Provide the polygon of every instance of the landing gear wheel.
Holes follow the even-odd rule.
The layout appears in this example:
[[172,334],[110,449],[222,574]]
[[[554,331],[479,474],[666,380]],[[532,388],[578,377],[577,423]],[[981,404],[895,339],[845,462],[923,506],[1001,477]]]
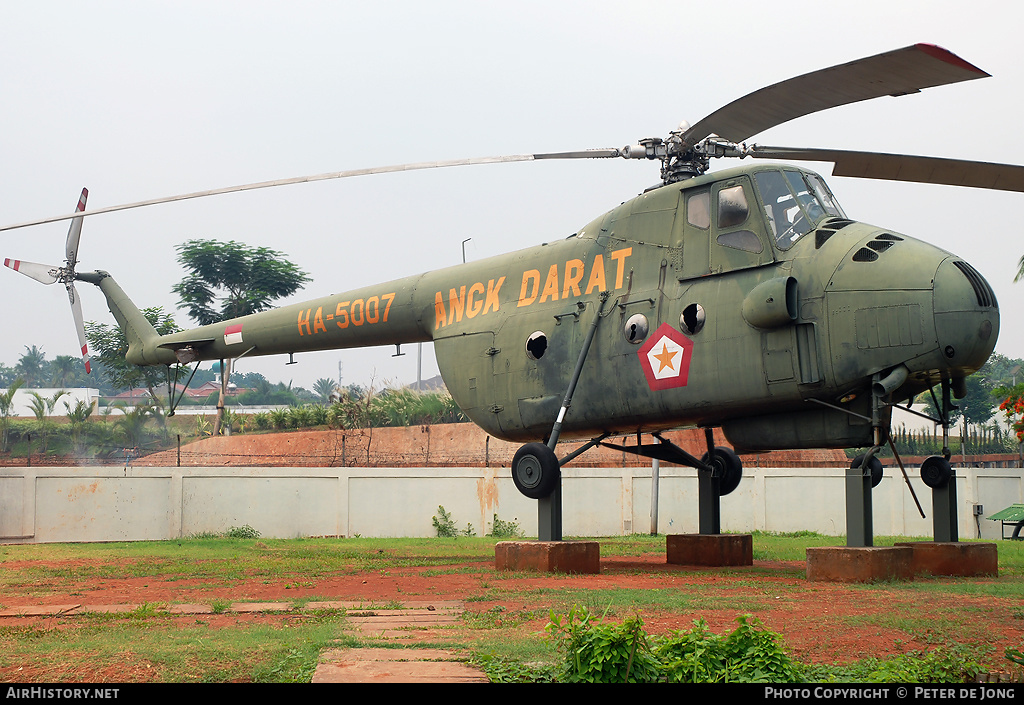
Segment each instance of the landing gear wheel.
[[558,485],[560,477],[560,469],[557,458],[554,453],[546,444],[536,442],[523,445],[515,454],[512,464],[512,477],[517,489],[525,496],[532,499],[542,499],[552,494]]
[[[881,462],[876,456],[872,456],[869,466],[872,488],[876,487],[881,482],[883,475],[883,468]],[[864,455],[862,454],[855,457],[851,464],[851,469],[860,467],[863,462]]]
[[933,489],[940,489],[945,487],[952,476],[952,471],[950,463],[944,457],[938,456],[930,456],[924,460],[921,466],[921,476],[924,483],[929,487]]
[[[715,469],[717,475],[720,479],[719,488],[719,496],[726,496],[735,490],[738,486],[742,477],[742,462],[738,456],[730,447],[714,447],[714,457],[710,462]],[[706,452],[701,459],[703,463],[709,463],[709,457]]]

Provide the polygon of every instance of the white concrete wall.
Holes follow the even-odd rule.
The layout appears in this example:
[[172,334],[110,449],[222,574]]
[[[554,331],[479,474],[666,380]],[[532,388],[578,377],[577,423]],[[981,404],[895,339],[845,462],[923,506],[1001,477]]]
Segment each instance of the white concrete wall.
[[[490,530],[494,514],[507,521],[517,521],[528,535],[537,535],[537,504],[519,495],[506,468],[107,468],[0,468],[0,541],[13,543],[168,539],[250,525],[266,537],[341,536],[434,536],[431,518],[442,504],[462,530],[470,522],[478,536]],[[845,534],[845,486],[843,469],[776,469],[748,468],[738,489],[722,500],[722,529],[729,532],[810,530],[829,535]],[[649,468],[570,468],[563,468],[563,527],[565,536],[607,536],[651,532],[651,477]],[[983,518],[1011,504],[1024,502],[1024,479],[1020,468],[957,468],[960,538],[1000,538],[1001,525]],[[899,471],[888,470],[872,496],[875,535],[931,536],[931,493],[914,470],[907,473],[928,518],[922,519]],[[697,532],[697,472],[688,468],[661,467],[659,493],[659,534]],[[982,503],[984,515],[976,519],[972,507]]]
[[[38,394],[45,400],[51,400],[57,392],[65,392],[57,401],[52,415],[56,417],[65,417],[69,410],[74,409],[80,400],[93,407],[93,412],[96,413],[100,396],[98,389],[86,388],[65,389],[61,388],[19,388],[14,394],[10,416],[19,417],[34,418],[32,407],[34,401],[33,392]],[[0,389],[0,393],[6,393],[8,389]]]

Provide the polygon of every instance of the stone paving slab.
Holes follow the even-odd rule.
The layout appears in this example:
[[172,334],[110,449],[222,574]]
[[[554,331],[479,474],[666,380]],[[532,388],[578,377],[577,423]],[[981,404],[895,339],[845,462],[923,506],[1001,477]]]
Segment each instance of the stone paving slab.
[[7,608],[0,611],[0,617],[46,616],[54,616],[60,614],[73,613],[83,606],[80,604],[70,604],[66,605],[30,606],[20,606]]
[[[406,609],[382,609],[374,607],[372,603],[352,601],[323,601],[307,603],[297,611],[306,611],[328,609],[341,609],[356,613],[353,617],[360,617],[359,612],[373,613],[373,615],[406,615],[412,618],[427,614],[448,615],[459,615],[463,611],[462,603],[457,601],[417,601],[405,603]],[[142,608],[143,604],[97,604],[91,605],[76,603],[71,604],[13,606],[0,610],[0,617],[38,617],[92,613],[128,613]],[[234,602],[220,612],[229,613],[289,612],[295,609],[293,602]],[[160,606],[158,610],[174,614],[211,614],[215,611],[210,604],[195,603],[191,604],[171,604]]]
[[448,651],[433,649],[330,649],[325,651],[312,679],[312,683],[489,683],[485,674],[469,665],[461,662],[456,654]]

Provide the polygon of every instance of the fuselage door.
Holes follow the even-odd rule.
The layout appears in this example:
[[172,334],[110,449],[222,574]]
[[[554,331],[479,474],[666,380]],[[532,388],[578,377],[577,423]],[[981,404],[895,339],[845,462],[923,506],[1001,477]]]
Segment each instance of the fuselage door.
[[764,221],[759,210],[750,179],[744,176],[726,179],[711,186],[711,195],[710,272],[716,274],[768,264],[774,261],[773,251],[767,242]]

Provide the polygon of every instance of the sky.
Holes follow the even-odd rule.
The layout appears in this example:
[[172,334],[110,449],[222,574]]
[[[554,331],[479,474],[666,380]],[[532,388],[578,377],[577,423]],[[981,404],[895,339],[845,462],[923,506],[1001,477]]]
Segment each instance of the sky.
[[[644,1],[476,2],[65,2],[43,1],[0,5],[0,225],[71,212],[84,185],[92,208],[250,182],[409,162],[611,147],[666,134],[683,120],[692,123],[741,96],[786,78],[920,42],[940,45],[993,75],[989,78],[848,106],[796,119],[753,138],[761,144],[880,151],[1023,164],[1024,47],[1019,39],[1024,4],[1010,0],[963,2],[870,1],[821,3]],[[95,216],[84,221],[78,270],[107,269],[139,306],[177,307],[171,287],[183,277],[175,246],[191,238],[236,240],[281,251],[313,279],[288,304],[459,263],[507,252],[570,235],[594,218],[659,181],[656,161],[589,160],[473,166],[296,185]],[[966,258],[991,282],[1000,303],[1002,326],[996,352],[1024,358],[1023,283],[1012,283],[1024,246],[1015,209],[1024,204],[1024,194],[830,177],[831,164],[810,164],[823,174],[850,217],[923,239]],[[77,354],[77,341],[65,291],[0,270],[0,362],[13,366],[28,346],[39,345],[49,357]],[[236,368],[307,388],[323,376],[363,385],[404,384],[417,379],[417,348],[411,344],[396,358],[394,347],[298,354],[290,367],[285,356],[243,359]],[[0,233],[0,256],[61,265],[67,222]],[[98,290],[79,282],[86,321],[114,322]],[[422,377],[438,374],[431,345],[423,345]],[[179,311],[175,320],[185,328],[194,325]]]

